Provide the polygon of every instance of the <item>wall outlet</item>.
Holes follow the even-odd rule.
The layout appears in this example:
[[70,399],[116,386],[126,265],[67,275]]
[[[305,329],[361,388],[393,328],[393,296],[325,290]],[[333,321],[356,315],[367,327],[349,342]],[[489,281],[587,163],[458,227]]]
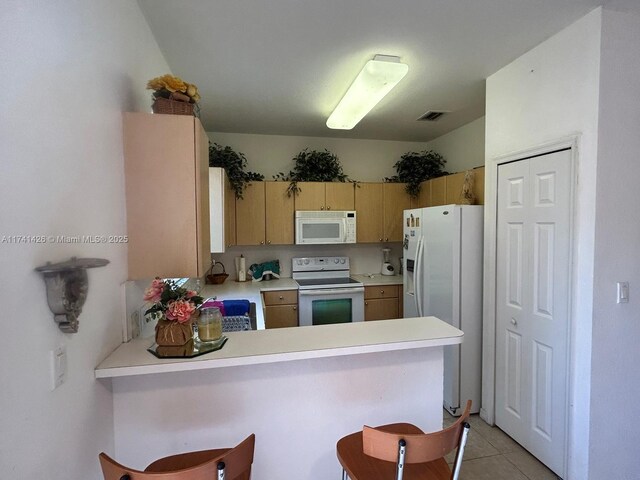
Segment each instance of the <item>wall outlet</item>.
[[65,382],[67,373],[67,354],[65,345],[62,345],[54,350],[50,351],[51,373],[51,379],[50,390],[53,391]]

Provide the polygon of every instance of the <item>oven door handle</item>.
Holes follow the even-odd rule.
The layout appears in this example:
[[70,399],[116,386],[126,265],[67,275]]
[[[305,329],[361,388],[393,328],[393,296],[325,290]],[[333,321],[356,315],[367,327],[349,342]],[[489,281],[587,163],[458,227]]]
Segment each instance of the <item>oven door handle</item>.
[[318,289],[308,290],[299,290],[299,296],[313,296],[336,295],[348,295],[350,294],[364,292],[364,287],[348,287],[346,288]]

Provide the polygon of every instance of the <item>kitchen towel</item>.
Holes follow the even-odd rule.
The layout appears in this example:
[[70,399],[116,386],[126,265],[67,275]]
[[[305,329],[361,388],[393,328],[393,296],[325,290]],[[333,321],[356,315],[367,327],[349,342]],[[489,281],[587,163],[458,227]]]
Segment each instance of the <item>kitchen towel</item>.
[[249,270],[251,274],[253,283],[254,282],[262,281],[267,275],[271,275],[275,278],[279,278],[280,271],[280,267],[279,260],[273,260],[257,264],[252,264]]

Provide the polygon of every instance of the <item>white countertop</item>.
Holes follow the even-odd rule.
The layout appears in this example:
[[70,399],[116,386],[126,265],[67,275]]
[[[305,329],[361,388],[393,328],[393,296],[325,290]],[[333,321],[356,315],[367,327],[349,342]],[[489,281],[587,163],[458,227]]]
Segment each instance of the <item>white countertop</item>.
[[389,285],[403,285],[403,279],[402,275],[384,275],[377,273],[379,274],[354,274],[350,276],[354,279],[360,281],[366,286]]
[[95,378],[107,378],[250,365],[290,361],[295,360],[431,347],[462,343],[463,332],[434,317],[415,318],[291,328],[226,333],[228,340],[221,350],[190,359],[160,359],[145,350],[155,342],[151,338],[133,340],[120,346],[95,369]]

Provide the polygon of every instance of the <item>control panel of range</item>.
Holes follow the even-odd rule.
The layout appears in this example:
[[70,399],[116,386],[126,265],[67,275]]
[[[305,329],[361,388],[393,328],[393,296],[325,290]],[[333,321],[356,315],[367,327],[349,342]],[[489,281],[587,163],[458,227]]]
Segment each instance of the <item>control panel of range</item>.
[[349,257],[343,257],[338,256],[334,257],[310,257],[292,258],[292,272],[330,271],[345,270],[349,271]]

